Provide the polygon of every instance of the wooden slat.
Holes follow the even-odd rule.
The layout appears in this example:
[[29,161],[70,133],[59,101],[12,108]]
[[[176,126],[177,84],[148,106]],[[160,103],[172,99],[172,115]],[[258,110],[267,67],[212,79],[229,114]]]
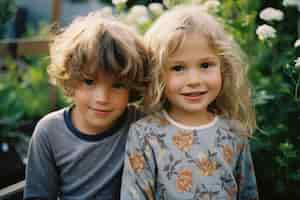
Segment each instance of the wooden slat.
[[1,40],[0,43],[0,56],[7,56],[16,53],[17,56],[39,55],[45,55],[49,53],[48,50],[48,46],[49,40],[47,39],[18,39],[14,40]]
[[1,200],[24,190],[25,180],[21,181],[13,185],[6,187],[2,189],[0,189],[0,200]]
[[52,0],[52,20],[51,18],[52,23],[56,23],[59,24],[60,20],[60,16],[61,4],[60,0]]

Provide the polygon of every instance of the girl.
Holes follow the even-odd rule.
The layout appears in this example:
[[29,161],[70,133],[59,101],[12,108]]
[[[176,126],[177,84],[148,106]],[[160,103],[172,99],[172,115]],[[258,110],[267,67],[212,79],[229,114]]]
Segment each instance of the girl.
[[122,200],[163,199],[177,200],[194,199],[217,199],[221,200],[232,199],[248,200],[258,199],[255,176],[247,138],[255,126],[255,118],[250,99],[250,89],[246,78],[245,65],[242,61],[241,51],[231,37],[224,30],[223,26],[212,16],[207,13],[199,6],[180,6],[166,13],[159,19],[145,35],[146,45],[153,50],[153,57],[155,64],[153,72],[153,79],[150,85],[148,94],[145,99],[145,106],[156,112],[137,122],[131,127],[127,144],[121,196]]

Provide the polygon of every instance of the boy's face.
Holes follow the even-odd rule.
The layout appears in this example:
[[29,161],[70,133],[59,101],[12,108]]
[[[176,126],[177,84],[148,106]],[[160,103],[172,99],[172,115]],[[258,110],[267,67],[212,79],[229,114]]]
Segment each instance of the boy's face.
[[126,108],[128,103],[129,93],[128,89],[126,88],[124,84],[111,75],[106,73],[99,73],[95,80],[89,79],[84,79],[78,86],[75,90],[74,94],[73,99],[75,106],[72,113],[72,120],[76,128],[83,132],[87,134],[94,134],[101,133],[106,130],[112,127],[117,119],[122,115]]

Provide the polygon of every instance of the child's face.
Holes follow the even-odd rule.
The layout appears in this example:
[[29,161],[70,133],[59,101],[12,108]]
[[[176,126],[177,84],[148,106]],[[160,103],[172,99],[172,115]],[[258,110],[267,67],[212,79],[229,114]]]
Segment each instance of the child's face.
[[125,85],[114,77],[109,74],[105,73],[99,73],[96,80],[87,79],[83,80],[78,86],[75,90],[73,98],[74,103],[75,107],[72,113],[72,119],[75,126],[77,128],[81,131],[88,134],[95,134],[100,133],[112,127],[114,123],[122,114],[125,110],[128,103],[129,92]]
[[[196,33],[189,33],[180,48],[169,58],[163,77],[166,84],[164,94],[170,103],[169,112],[174,118],[183,121],[193,120],[199,122],[200,119],[205,119],[211,115],[208,111],[208,105],[214,101],[221,90],[222,82],[220,61],[219,58],[209,44],[207,39],[202,34]],[[193,115],[195,119],[192,119]]]

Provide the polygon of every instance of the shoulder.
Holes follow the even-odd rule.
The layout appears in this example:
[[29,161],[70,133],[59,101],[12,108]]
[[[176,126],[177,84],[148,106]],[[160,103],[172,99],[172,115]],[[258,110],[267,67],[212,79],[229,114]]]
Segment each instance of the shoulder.
[[243,126],[241,122],[237,120],[228,119],[221,117],[219,117],[218,124],[218,128],[221,132],[225,133],[242,142],[243,142],[247,141],[249,137],[249,133],[247,129]]
[[67,108],[62,108],[62,109],[49,113],[43,117],[39,120],[36,126],[33,134],[32,137],[33,140],[47,137],[47,136],[50,132],[52,133],[54,129],[60,127],[65,124],[64,119],[64,112],[65,112]]
[[144,117],[137,121],[134,125],[137,127],[162,127],[170,124],[167,120],[163,115],[162,113],[158,112],[156,113],[150,114]]
[[62,108],[62,109],[55,111],[49,113],[40,119],[36,126],[36,128],[40,128],[42,129],[49,128],[49,127],[57,125],[61,123],[64,123],[64,112],[68,109],[66,108]]
[[139,137],[140,139],[146,137],[155,137],[159,135],[164,134],[166,133],[169,127],[168,127],[170,124],[164,117],[161,113],[153,113],[155,114],[150,114],[142,118],[131,125],[130,130],[130,135],[134,137]]
[[137,105],[131,104],[127,107],[127,118],[129,122],[135,122],[140,119],[144,117],[145,117],[145,113],[141,111],[141,110]]

